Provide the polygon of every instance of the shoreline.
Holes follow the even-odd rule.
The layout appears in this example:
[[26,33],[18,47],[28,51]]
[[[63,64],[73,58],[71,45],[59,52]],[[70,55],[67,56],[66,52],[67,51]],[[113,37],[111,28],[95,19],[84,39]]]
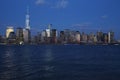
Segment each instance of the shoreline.
[[16,45],[20,46],[25,45],[97,45],[95,46],[100,45],[120,45],[120,43],[78,43],[80,44],[76,43],[63,43],[65,44],[61,43],[55,43],[57,44],[49,43],[43,43],[35,44],[37,43],[24,44],[12,44],[0,43],[0,45]]

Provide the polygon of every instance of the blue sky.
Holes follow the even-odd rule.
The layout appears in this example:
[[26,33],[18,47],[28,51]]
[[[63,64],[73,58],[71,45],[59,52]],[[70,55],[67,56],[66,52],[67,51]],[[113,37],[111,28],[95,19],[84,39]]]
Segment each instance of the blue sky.
[[120,38],[119,33],[120,35],[120,4],[120,0],[0,0],[0,34],[5,34],[5,33],[6,26],[14,26],[15,28],[18,27],[25,27],[25,17],[27,5],[29,5],[30,13],[30,23],[32,31],[40,31],[46,28],[48,24],[53,24],[53,27],[51,28],[55,28],[59,30],[66,29],[71,29],[78,30],[82,32],[84,31],[89,32],[96,32],[97,30],[101,30],[104,32],[106,32],[112,30],[115,32],[117,37]]

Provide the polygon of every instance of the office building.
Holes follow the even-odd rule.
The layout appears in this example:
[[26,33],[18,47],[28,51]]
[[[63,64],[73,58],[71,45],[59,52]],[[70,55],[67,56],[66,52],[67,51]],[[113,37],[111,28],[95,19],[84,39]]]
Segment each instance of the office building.
[[83,32],[82,33],[81,38],[82,38],[81,42],[83,43],[87,43],[88,39],[88,35]]
[[94,34],[91,32],[88,36],[88,41],[92,43],[94,42]]
[[59,39],[59,43],[65,43],[65,35],[64,31],[60,31]]
[[50,42],[54,43],[57,43],[57,30],[56,29],[52,29],[51,33],[51,37],[52,41]]
[[16,44],[16,34],[14,32],[10,32],[9,37],[7,39],[7,43],[10,44]]
[[24,41],[23,34],[23,28],[17,28],[16,31],[16,38],[18,45],[19,43]]
[[51,30],[52,24],[49,24],[47,29],[46,30],[46,37],[49,38],[51,37]]
[[46,29],[46,36],[47,38],[51,37],[51,33],[50,29]]
[[2,43],[2,36],[0,34],[0,43]]
[[94,35],[94,41],[93,41],[95,45],[98,41],[97,38],[97,37],[98,36]]
[[41,33],[41,43],[45,43],[46,41],[47,34],[45,30],[44,29]]
[[70,40],[70,32],[72,32],[68,29],[66,29],[64,30],[65,38],[65,43],[69,43],[70,42],[69,38]]
[[23,33],[24,43],[27,43],[25,44],[30,43],[31,39],[30,41],[31,35],[30,30],[28,29],[23,29]]
[[75,33],[75,41],[76,43],[80,43],[81,37],[80,33],[81,32],[77,31]]
[[99,31],[97,33],[97,37],[98,43],[102,43],[103,41],[103,32]]
[[14,31],[13,27],[9,26],[11,27],[7,27],[6,32],[6,38],[8,38],[11,32],[15,32]]
[[114,32],[110,31],[109,33],[108,31],[108,43],[113,43],[114,41]]
[[107,33],[103,33],[103,43],[107,44],[108,42],[108,34]]

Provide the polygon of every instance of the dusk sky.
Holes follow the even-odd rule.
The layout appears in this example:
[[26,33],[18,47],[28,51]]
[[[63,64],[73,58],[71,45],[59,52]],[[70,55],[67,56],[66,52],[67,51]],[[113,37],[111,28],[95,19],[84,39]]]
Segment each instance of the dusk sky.
[[95,32],[98,30],[102,30],[100,31],[106,32],[111,30],[115,32],[116,35],[120,40],[120,0],[0,0],[0,34],[5,34],[5,30],[7,26],[13,26],[14,28],[19,27],[25,27],[25,17],[27,9],[27,6],[29,6],[30,14],[30,22],[31,30],[35,32],[36,31],[41,31],[44,29],[46,29],[48,24],[53,24],[53,27],[51,28],[55,28],[59,30],[68,29],[78,30],[82,32],[84,31],[89,32]]

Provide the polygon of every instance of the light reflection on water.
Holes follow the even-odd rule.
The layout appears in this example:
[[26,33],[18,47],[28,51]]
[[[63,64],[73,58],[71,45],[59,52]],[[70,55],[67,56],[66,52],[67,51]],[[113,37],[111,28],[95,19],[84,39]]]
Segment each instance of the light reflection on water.
[[117,46],[6,46],[2,47],[0,46],[1,51],[0,54],[0,80],[44,80],[50,80],[48,79],[55,80],[83,80],[81,79],[90,80],[113,80],[120,79],[119,75],[120,73],[120,46],[116,47]]
[[53,56],[52,52],[53,54],[51,47],[47,48],[46,47],[45,54],[45,61],[48,62],[52,61],[53,60]]
[[45,71],[47,72],[44,74],[43,73],[43,77],[52,77],[53,75],[55,66],[51,65],[51,64],[54,59],[53,55],[52,46],[47,46],[44,54],[44,61],[48,64],[46,64],[43,66]]
[[[34,76],[38,75],[38,73],[44,72],[41,74],[39,74],[39,77],[42,77],[40,78],[45,77],[43,78],[48,77],[52,77],[53,75],[55,66],[51,65],[51,64],[54,59],[53,55],[52,48],[51,46],[46,46],[44,51],[43,52],[43,53],[37,53],[37,55],[36,54],[36,52],[34,48],[32,49],[29,48],[31,47],[24,47],[23,45],[23,48],[20,48],[18,49],[11,46],[12,47],[9,47],[5,48],[4,53],[5,54],[1,57],[4,59],[2,63],[3,64],[2,67],[6,69],[4,70],[0,73],[0,79],[8,80],[11,79],[19,79],[17,78],[22,79],[26,78],[30,79],[31,77],[29,76]],[[41,58],[40,58],[36,56],[42,57]],[[41,55],[41,56],[40,55],[38,54],[43,54]],[[42,61],[44,62],[41,62]]]
[[29,48],[27,47],[22,48],[22,51],[21,49],[19,50],[18,51],[15,47],[11,46],[9,46],[5,48],[4,53],[2,57],[4,59],[2,63],[3,63],[2,67],[6,69],[4,70],[0,73],[0,78],[4,79],[5,80],[13,79],[17,78],[21,78],[30,74],[30,71],[32,71],[31,61],[32,63],[31,58],[31,52]]
[[4,60],[2,61],[4,61],[3,64],[5,65],[1,65],[7,69],[5,70],[3,70],[0,75],[6,80],[8,80],[12,78],[14,76],[15,78],[14,74],[16,73],[13,68],[15,65],[13,60],[14,58],[13,52],[14,54],[14,49],[10,48],[6,48],[4,55],[2,56]]

